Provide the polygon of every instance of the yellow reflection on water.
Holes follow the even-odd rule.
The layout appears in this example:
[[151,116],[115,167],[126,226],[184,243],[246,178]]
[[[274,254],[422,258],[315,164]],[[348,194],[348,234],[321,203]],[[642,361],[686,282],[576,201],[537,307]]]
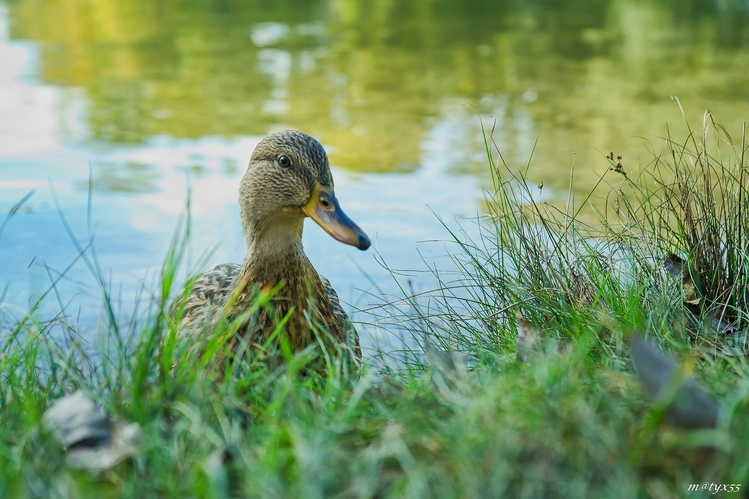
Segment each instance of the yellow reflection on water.
[[709,108],[729,130],[738,131],[749,113],[749,86],[744,82],[749,69],[749,34],[746,11],[727,2],[699,1],[682,2],[630,0],[539,0],[511,5],[487,1],[470,2],[361,0],[293,1],[153,2],[149,0],[26,0],[10,2],[11,37],[44,42],[38,76],[47,83],[85,89],[87,133],[96,141],[137,143],[155,135],[178,137],[261,135],[278,128],[295,127],[320,138],[330,149],[332,163],[351,170],[373,172],[412,171],[422,165],[434,128],[449,126],[455,139],[449,143],[454,172],[486,172],[479,118],[490,127],[505,159],[518,169],[534,154],[531,175],[554,191],[565,191],[574,156],[579,190],[588,190],[608,165],[602,157],[612,151],[624,157],[625,169],[635,170],[652,159],[649,148],[659,150],[667,121],[677,135],[685,129],[672,95],[678,95],[696,126],[704,109]]

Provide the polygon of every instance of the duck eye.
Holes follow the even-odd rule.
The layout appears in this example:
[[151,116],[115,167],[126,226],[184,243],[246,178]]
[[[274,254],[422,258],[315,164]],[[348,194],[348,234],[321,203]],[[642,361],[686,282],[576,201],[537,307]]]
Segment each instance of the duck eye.
[[287,168],[291,166],[291,162],[289,158],[283,155],[278,158],[278,162],[282,167]]

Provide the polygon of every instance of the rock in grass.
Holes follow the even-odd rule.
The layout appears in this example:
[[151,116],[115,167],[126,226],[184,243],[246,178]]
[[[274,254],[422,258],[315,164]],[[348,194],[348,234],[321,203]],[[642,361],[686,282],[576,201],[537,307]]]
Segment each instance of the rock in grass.
[[57,400],[44,414],[43,421],[46,428],[53,433],[56,439],[67,451],[67,464],[73,468],[83,469],[95,473],[103,472],[137,453],[141,432],[138,424],[125,424],[111,420],[108,414],[84,393],[81,390]]
[[686,261],[674,254],[670,253],[664,258],[663,267],[671,277],[682,281],[682,290],[684,294],[684,305],[691,314],[690,324],[696,328],[700,328],[700,319],[704,310],[708,309],[707,319],[718,334],[721,341],[723,354],[730,356],[744,356],[749,355],[749,332],[738,328],[737,321],[733,321],[726,317],[726,305],[719,307],[715,310],[705,306],[705,302],[700,297],[702,293],[699,281],[692,278],[694,274]]
[[682,287],[684,295],[684,303],[687,305],[697,306],[701,305],[701,287],[698,279],[696,282],[693,277],[694,273],[691,270],[687,262],[673,253],[668,253],[664,259],[663,268],[670,274],[672,278],[682,281]]
[[44,422],[49,430],[53,432],[59,442],[68,449],[79,447],[97,446],[111,438],[111,425],[106,412],[79,390],[72,394],[57,400],[46,412],[44,416]]
[[520,313],[516,314],[517,328],[517,347],[516,356],[517,362],[524,364],[530,364],[532,355],[537,349],[541,342],[542,333],[540,329],[525,319]]
[[744,356],[749,355],[749,333],[742,330],[733,330],[725,336],[725,343],[722,348],[724,354],[728,356]]
[[468,384],[468,365],[469,355],[463,352],[459,352],[440,350],[434,347],[430,343],[425,343],[425,351],[431,367],[431,381],[440,392],[444,394],[455,390],[464,391]]
[[533,357],[543,354],[543,355],[561,357],[564,352],[564,344],[561,342],[547,336],[543,332],[540,328],[526,319],[519,313],[516,314],[517,334],[517,342],[516,359],[518,363],[528,365],[532,364]]
[[698,385],[696,381],[685,373],[683,369],[672,356],[666,354],[639,334],[635,334],[633,339],[631,354],[636,371],[651,399],[658,401],[662,401],[667,404],[666,413],[670,421],[676,426],[689,429],[712,428],[716,426],[718,414],[718,407],[716,401]]

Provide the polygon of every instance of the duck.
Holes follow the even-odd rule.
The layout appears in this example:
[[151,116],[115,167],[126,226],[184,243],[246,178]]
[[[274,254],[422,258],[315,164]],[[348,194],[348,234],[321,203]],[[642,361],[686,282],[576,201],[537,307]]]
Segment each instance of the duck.
[[[347,352],[358,367],[362,358],[359,338],[329,280],[319,274],[305,254],[302,237],[305,219],[310,218],[336,240],[362,250],[368,249],[372,243],[364,231],[343,212],[335,195],[329,160],[324,148],[317,140],[300,131],[284,130],[267,136],[257,143],[239,187],[239,211],[246,244],[243,263],[224,263],[199,276],[179,307],[178,334],[199,337],[215,329],[219,320],[240,322],[228,330],[227,347],[228,357],[243,349],[263,355],[269,345],[280,353],[282,341],[296,353],[322,341],[341,348],[331,350]],[[283,329],[275,336],[276,327],[284,320]],[[257,306],[256,300],[267,300],[263,306]]]

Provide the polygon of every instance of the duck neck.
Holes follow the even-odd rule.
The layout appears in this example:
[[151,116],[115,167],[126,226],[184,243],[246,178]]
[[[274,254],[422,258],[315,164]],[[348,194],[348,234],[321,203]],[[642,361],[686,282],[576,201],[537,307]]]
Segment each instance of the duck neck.
[[245,231],[247,246],[243,268],[243,274],[250,277],[258,286],[274,286],[283,280],[287,282],[293,278],[307,279],[311,265],[304,252],[302,244],[302,231],[304,218],[275,220],[266,224],[257,224],[250,229]]
[[303,254],[302,237],[303,219],[299,221],[284,221],[287,223],[279,223],[257,224],[245,231],[246,247],[245,262],[273,259],[280,254],[297,252]]
[[323,323],[332,322],[326,318],[332,315],[330,303],[319,276],[303,251],[301,240],[301,224],[294,231],[283,230],[281,226],[274,224],[254,236],[250,235],[245,262],[240,277],[245,282],[246,290],[258,289],[266,292],[281,284],[280,288],[272,299],[272,306],[275,310],[276,321],[294,310],[285,327],[290,341],[295,349],[302,349],[314,340],[306,317],[307,311]]
[[[281,287],[271,301],[276,320],[293,311],[285,326],[287,337],[296,351],[304,348],[314,341],[308,318],[311,315],[317,321],[328,326],[335,337],[345,337],[345,326],[335,314],[332,304],[320,277],[304,253],[302,245],[302,228],[303,218],[297,225],[269,224],[265,228],[257,227],[255,231],[247,232],[247,251],[240,277],[243,281],[246,290],[258,289],[268,291],[282,283]],[[274,323],[270,322],[270,331]]]

